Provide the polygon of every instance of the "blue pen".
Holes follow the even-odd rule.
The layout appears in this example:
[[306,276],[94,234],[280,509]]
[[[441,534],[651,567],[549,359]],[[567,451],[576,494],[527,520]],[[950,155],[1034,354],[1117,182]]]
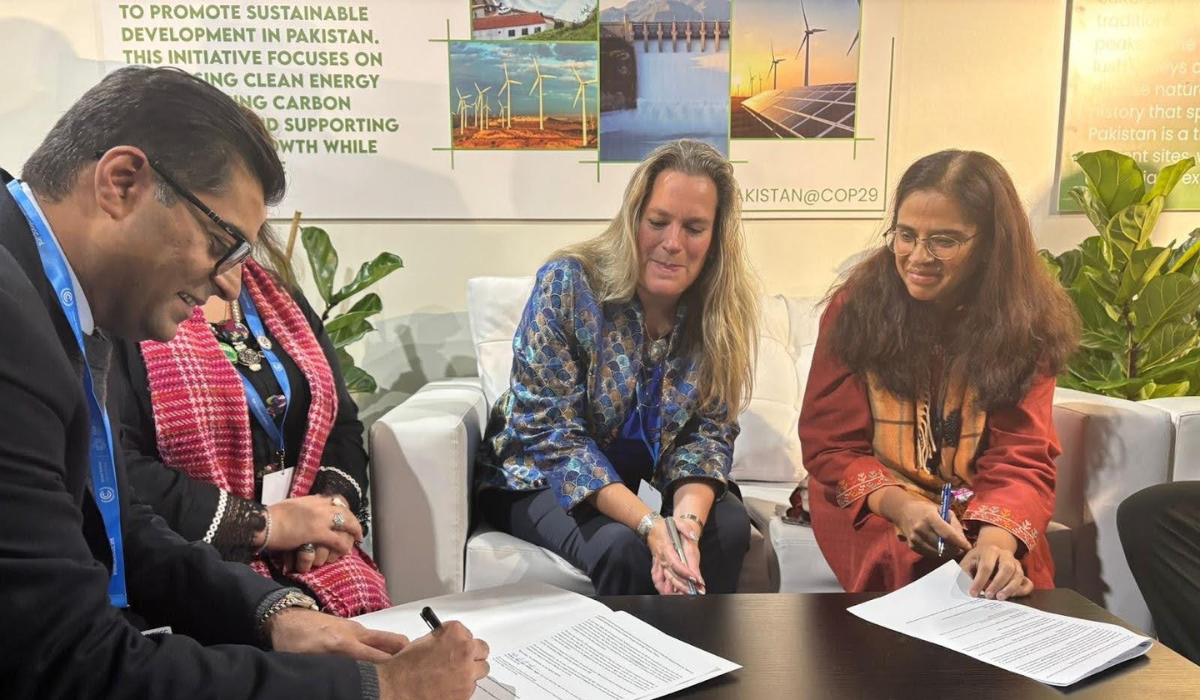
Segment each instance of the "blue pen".
[[[947,483],[943,485],[941,500],[940,515],[943,521],[949,523],[950,506],[952,497],[951,492],[951,485]],[[944,553],[944,542],[943,537],[939,536],[937,540],[937,546],[938,556],[942,557]]]

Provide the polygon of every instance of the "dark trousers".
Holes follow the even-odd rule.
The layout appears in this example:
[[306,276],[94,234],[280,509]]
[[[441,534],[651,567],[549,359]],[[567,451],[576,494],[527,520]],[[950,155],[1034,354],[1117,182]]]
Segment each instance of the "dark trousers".
[[[551,489],[517,492],[485,490],[479,494],[478,506],[483,519],[497,529],[557,553],[589,576],[599,595],[653,594],[656,590],[651,579],[651,551],[635,531],[601,513],[587,503],[580,504],[570,514],[560,506]],[[731,492],[713,505],[700,540],[701,572],[709,593],[735,593],[750,538],[750,519],[742,501]],[[663,515],[670,515],[672,504],[664,500]]]
[[1117,512],[1118,530],[1129,565],[1151,613],[1161,642],[1200,665],[1200,481],[1183,481],[1156,485],[1136,493],[1121,504]]

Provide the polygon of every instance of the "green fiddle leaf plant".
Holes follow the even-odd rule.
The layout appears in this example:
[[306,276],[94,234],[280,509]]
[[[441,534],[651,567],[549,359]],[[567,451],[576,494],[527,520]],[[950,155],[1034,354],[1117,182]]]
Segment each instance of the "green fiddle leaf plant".
[[338,255],[325,230],[308,225],[301,230],[301,237],[318,291],[325,305],[320,317],[333,344],[347,388],[353,393],[374,393],[378,388],[376,380],[356,364],[345,348],[376,329],[368,319],[382,312],[382,301],[374,291],[364,295],[344,312],[331,316],[333,308],[370,287],[403,266],[401,258],[389,252],[380,253],[372,260],[363,264],[354,279],[339,289],[333,290],[334,278],[340,265]]
[[1060,386],[1132,400],[1200,394],[1200,274],[1200,227],[1179,244],[1175,241],[1164,247],[1152,245],[1151,234],[1168,196],[1196,160],[1185,158],[1163,168],[1148,189],[1146,175],[1134,159],[1117,152],[1106,150],[1073,155],[1085,175],[1085,185],[1074,187],[1068,192],[1098,231],[1075,248],[1056,256],[1043,249],[1039,254],[1073,299],[1083,322],[1081,346],[1058,379]]

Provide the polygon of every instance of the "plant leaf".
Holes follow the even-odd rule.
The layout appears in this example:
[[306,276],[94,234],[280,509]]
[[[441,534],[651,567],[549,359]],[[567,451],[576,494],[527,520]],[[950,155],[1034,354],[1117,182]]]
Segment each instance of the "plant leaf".
[[1073,158],[1083,171],[1097,204],[1103,207],[1103,211],[1111,218],[1131,204],[1140,202],[1145,193],[1144,176],[1136,161],[1127,155],[1108,150],[1075,154]]
[[343,374],[350,368],[355,367],[356,364],[352,356],[343,348],[335,348],[335,355]]
[[326,232],[320,228],[311,226],[302,228],[301,238],[314,276],[314,281],[322,298],[328,306],[331,302],[332,286],[339,262],[337,252],[333,247]]
[[344,380],[347,390],[351,393],[374,393],[378,387],[376,380],[371,375],[361,368],[357,367],[351,367],[348,371],[344,372]]
[[332,295],[329,303],[334,304],[339,303],[377,282],[403,266],[402,260],[397,256],[391,253],[381,253],[373,260],[363,264],[354,280]]
[[1115,301],[1122,304],[1139,294],[1146,286],[1150,280],[1157,276],[1169,258],[1172,252],[1170,248],[1151,247],[1134,252],[1129,264],[1125,268]]
[[[1085,269],[1083,273],[1096,293],[1097,297],[1102,301],[1106,299],[1115,299],[1118,293],[1119,287],[1119,281],[1115,273],[1107,272],[1101,272],[1089,269]],[[1114,320],[1120,320],[1118,315]]]
[[1062,268],[1056,257],[1052,255],[1047,249],[1042,249],[1037,252],[1040,259],[1053,278],[1058,280],[1066,286],[1062,281],[1061,276]]
[[1142,389],[1154,381],[1146,378],[1139,378],[1129,379],[1127,378],[1114,381],[1106,382],[1093,385],[1093,388],[1099,393],[1111,396],[1125,398],[1131,400],[1138,400],[1138,396]]
[[1112,248],[1106,237],[1099,235],[1087,237],[1080,245],[1079,249],[1082,254],[1082,262],[1085,267],[1089,267],[1099,272],[1107,272],[1112,270],[1114,260]]
[[1128,344],[1117,337],[1100,331],[1088,330],[1084,330],[1081,336],[1080,345],[1085,348],[1104,351],[1116,354],[1120,354],[1128,351]]
[[1055,259],[1060,268],[1059,275],[1060,283],[1065,287],[1069,287],[1074,283],[1080,272],[1083,266],[1083,254],[1079,249],[1066,251]]
[[350,314],[362,314],[365,318],[382,312],[382,302],[378,294],[372,292],[364,296],[345,313]]
[[1186,380],[1175,383],[1157,385],[1154,390],[1147,398],[1152,398],[1150,399],[1186,396],[1190,387],[1190,382]]
[[1136,301],[1132,302],[1131,309],[1135,315],[1135,326],[1134,341],[1140,344],[1160,327],[1173,321],[1192,317],[1200,304],[1200,285],[1184,275],[1177,273],[1171,273],[1152,279]]
[[360,339],[367,334],[375,330],[374,326],[364,318],[357,316],[341,315],[329,321],[326,325],[326,331],[332,343],[335,348],[342,348]]
[[1200,257],[1200,228],[1196,228],[1188,237],[1182,247],[1176,249],[1168,264],[1168,272],[1179,272],[1190,276],[1195,273],[1196,264]]
[[1200,335],[1194,327],[1187,323],[1172,322],[1164,324],[1139,345],[1140,350],[1137,361],[1137,376],[1145,376],[1145,373],[1157,367],[1173,362],[1200,345]]
[[1149,243],[1150,236],[1158,218],[1161,213],[1165,199],[1161,197],[1156,197],[1146,204],[1137,203],[1126,207],[1111,219],[1106,230],[1108,236],[1113,245],[1123,249],[1121,244],[1127,242],[1133,245],[1131,251],[1145,248]]
[[1152,187],[1142,198],[1142,202],[1146,203],[1156,196],[1167,197],[1188,170],[1195,166],[1195,158],[1188,157],[1162,168],[1159,172]]
[[1162,379],[1168,381],[1172,379],[1182,377],[1195,370],[1200,369],[1200,348],[1192,350],[1173,362],[1138,373],[1140,376],[1157,380]]
[[1110,217],[1101,204],[1097,202],[1091,190],[1084,186],[1077,186],[1069,189],[1068,194],[1085,214],[1097,230],[1103,231],[1108,224]]

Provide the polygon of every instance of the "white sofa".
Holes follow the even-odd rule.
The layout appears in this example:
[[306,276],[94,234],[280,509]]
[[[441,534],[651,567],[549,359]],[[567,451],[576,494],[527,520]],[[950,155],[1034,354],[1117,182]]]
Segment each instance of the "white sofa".
[[[593,589],[585,575],[552,553],[474,522],[471,509],[472,468],[489,408],[508,385],[514,332],[532,287],[532,278],[477,278],[468,283],[468,311],[479,368],[479,377],[432,381],[370,428],[375,551],[395,603],[533,578],[587,594]],[[1062,585],[1074,587],[1137,626],[1150,629],[1149,615],[1124,560],[1115,528],[1115,511],[1123,498],[1145,486],[1167,480],[1173,431],[1169,414],[1160,408],[1060,389],[1056,396],[1055,421],[1063,446],[1054,524],[1048,534]],[[739,589],[743,591],[821,592],[842,590],[817,547],[810,528],[783,523],[777,513],[797,484],[805,479],[796,427],[818,327],[813,298],[765,297],[756,383],[749,407],[740,417],[743,432],[736,443],[732,475],[740,484],[755,530]],[[651,503],[657,494],[643,492]]]

